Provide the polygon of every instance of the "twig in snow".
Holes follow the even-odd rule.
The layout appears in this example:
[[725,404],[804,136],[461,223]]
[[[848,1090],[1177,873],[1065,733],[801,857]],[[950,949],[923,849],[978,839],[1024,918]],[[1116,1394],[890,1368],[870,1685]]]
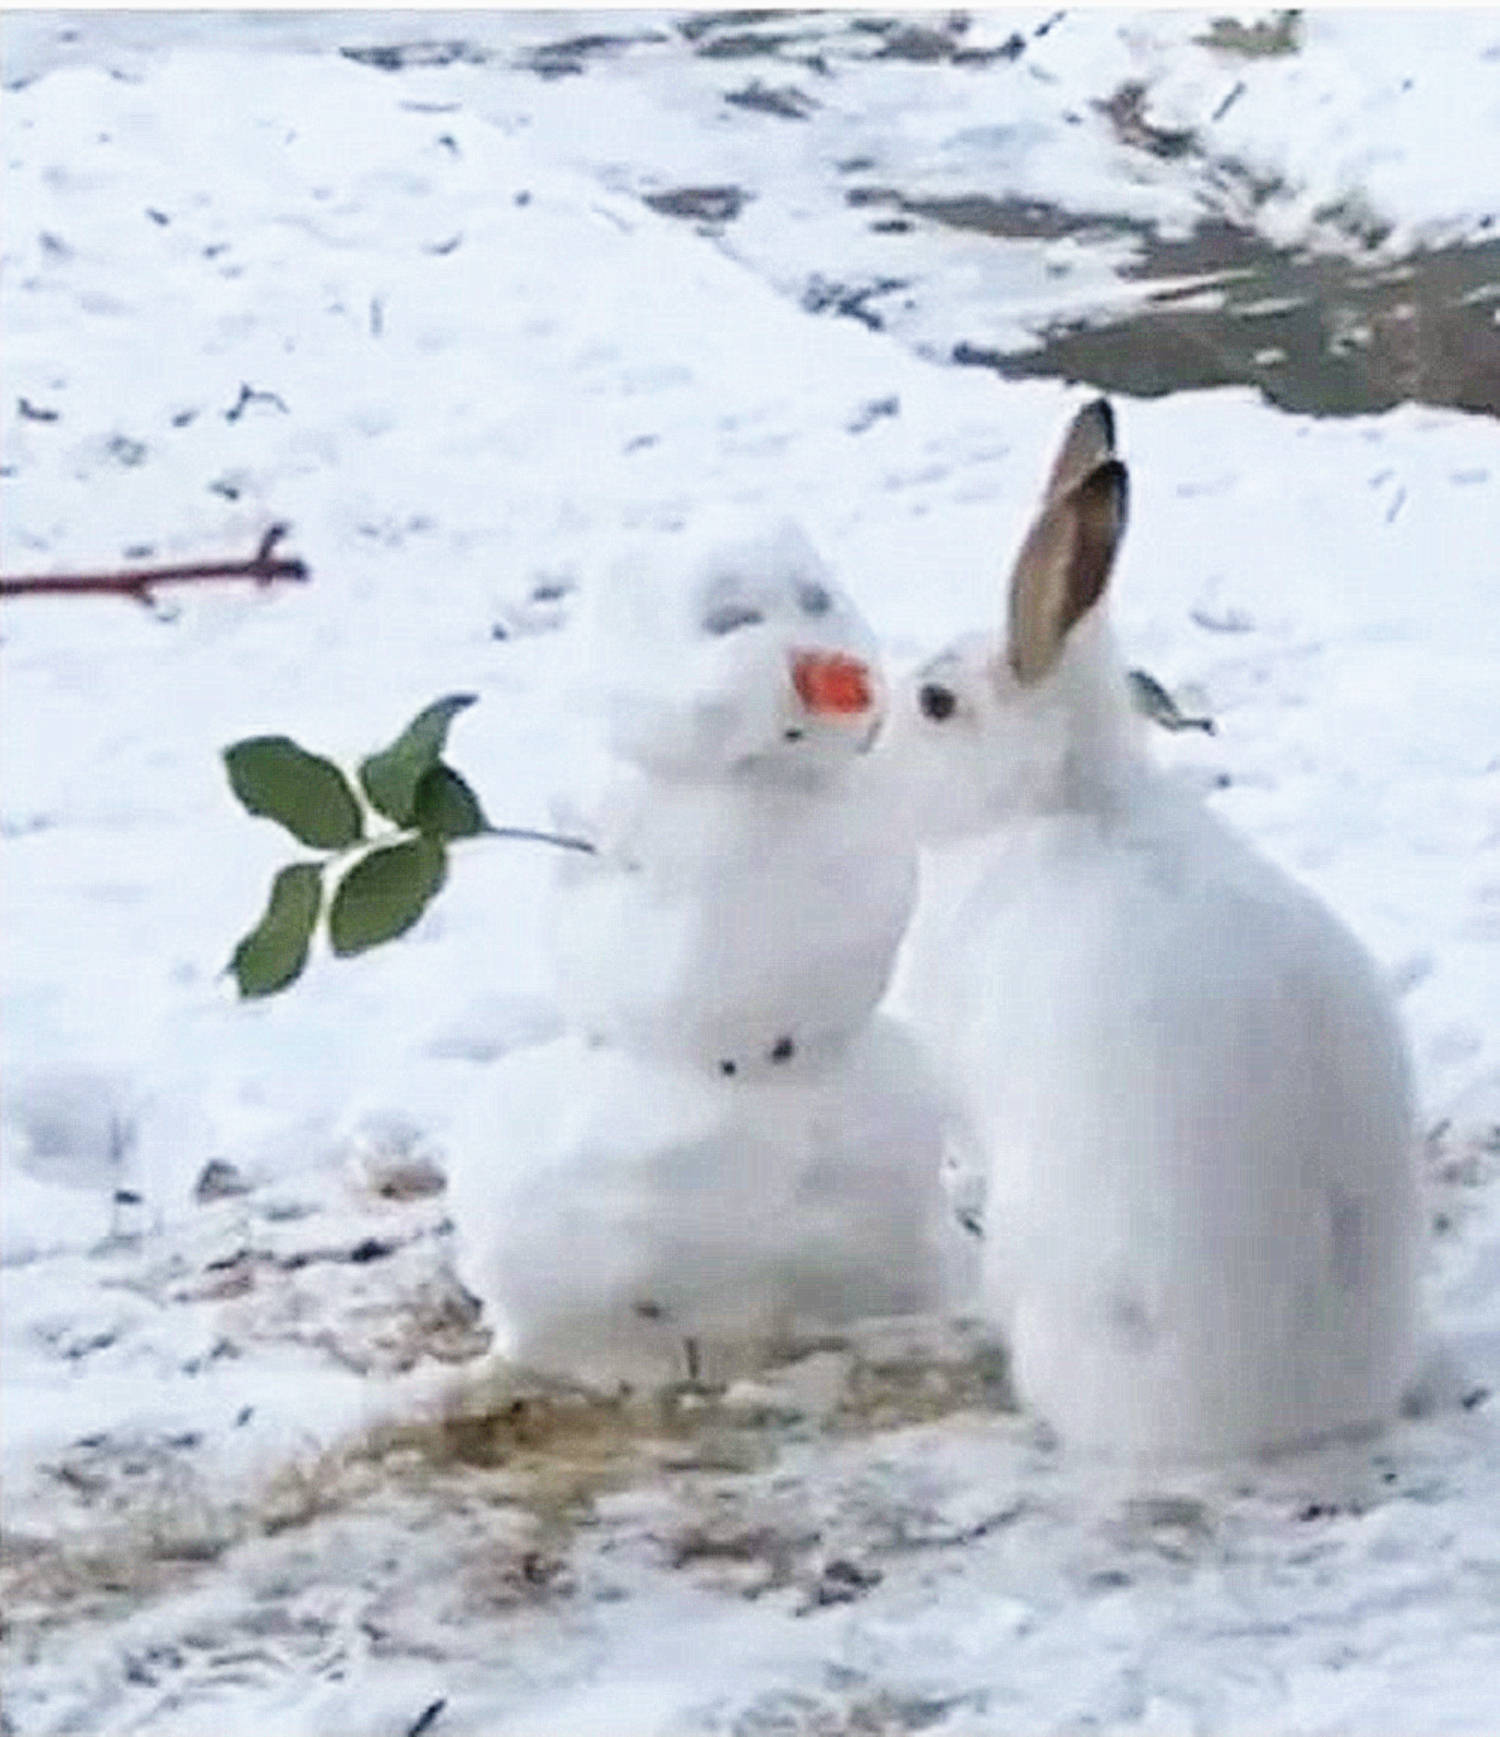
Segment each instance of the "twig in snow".
[[447,1705],[446,1697],[440,1697],[429,1704],[408,1729],[407,1737],[425,1737]]
[[154,585],[245,578],[264,586],[279,581],[306,582],[311,574],[302,559],[274,555],[275,547],[288,531],[284,524],[270,526],[253,557],[245,560],[121,570],[101,573],[59,574],[0,579],[0,596],[51,594],[104,594],[129,596],[150,604]]
[[1231,89],[1215,108],[1211,117],[1212,121],[1216,123],[1224,118],[1234,104],[1245,94],[1247,87],[1244,80],[1237,80]]
[[242,382],[237,402],[228,410],[224,412],[225,420],[232,423],[237,422],[252,403],[269,403],[284,413],[288,413],[288,407],[278,394],[268,391],[254,389],[247,383]]

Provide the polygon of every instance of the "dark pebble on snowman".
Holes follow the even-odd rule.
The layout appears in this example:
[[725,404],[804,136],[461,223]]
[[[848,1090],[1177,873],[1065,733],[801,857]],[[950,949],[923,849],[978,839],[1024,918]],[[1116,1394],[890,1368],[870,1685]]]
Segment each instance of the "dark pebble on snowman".
[[769,1053],[769,1059],[774,1063],[783,1063],[792,1059],[795,1054],[795,1043],[791,1036],[785,1035],[777,1040]]
[[723,1059],[718,1064],[720,1073],[726,1077],[732,1077],[738,1072],[737,1065],[732,1059]]

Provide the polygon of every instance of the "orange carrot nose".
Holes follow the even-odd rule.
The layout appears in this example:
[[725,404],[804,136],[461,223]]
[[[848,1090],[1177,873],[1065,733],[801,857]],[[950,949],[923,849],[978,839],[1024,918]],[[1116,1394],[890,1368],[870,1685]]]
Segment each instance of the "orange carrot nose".
[[869,669],[863,662],[841,653],[808,651],[794,654],[791,661],[793,683],[798,696],[809,712],[836,716],[856,715],[869,710],[874,701]]

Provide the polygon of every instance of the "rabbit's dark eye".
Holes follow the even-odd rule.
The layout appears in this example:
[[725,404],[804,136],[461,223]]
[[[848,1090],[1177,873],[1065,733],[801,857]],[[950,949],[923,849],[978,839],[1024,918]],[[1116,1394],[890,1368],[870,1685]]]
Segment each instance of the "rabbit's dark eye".
[[944,721],[951,717],[957,708],[957,698],[952,689],[938,683],[929,683],[922,685],[918,695],[919,708],[925,717],[936,722]]
[[762,624],[764,619],[763,612],[752,606],[735,601],[717,606],[708,613],[703,622],[703,630],[710,635],[723,636],[740,628]]
[[826,587],[815,581],[808,581],[799,585],[797,589],[798,602],[804,613],[810,616],[823,616],[831,610],[833,603],[832,596]]

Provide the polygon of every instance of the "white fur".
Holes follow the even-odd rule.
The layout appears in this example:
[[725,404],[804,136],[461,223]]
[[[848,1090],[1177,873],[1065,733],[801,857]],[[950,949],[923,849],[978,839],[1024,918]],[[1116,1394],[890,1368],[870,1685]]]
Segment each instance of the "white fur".
[[[952,1079],[968,1148],[986,1171],[984,1309],[1010,1343],[1017,1391],[1073,1445],[1134,1457],[1214,1456],[1280,1448],[1389,1419],[1413,1366],[1416,1244],[1413,1118],[1405,1052],[1389,997],[1361,947],[1321,904],[1149,763],[1099,603],[1068,633],[1058,665],[1028,689],[1016,681],[995,638],[973,636],[917,673],[897,695],[883,755],[926,837],[918,917],[907,937],[892,1004],[911,1015]],[[916,696],[934,678],[957,693],[959,709],[939,723],[922,716]]]

